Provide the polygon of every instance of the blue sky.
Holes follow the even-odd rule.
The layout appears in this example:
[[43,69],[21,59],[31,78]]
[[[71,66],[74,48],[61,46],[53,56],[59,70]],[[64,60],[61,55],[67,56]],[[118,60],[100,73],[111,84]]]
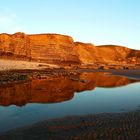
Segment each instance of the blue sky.
[[20,31],[27,33],[56,33],[69,35],[73,37],[75,41],[90,42],[96,45],[103,44],[113,44],[126,46],[130,48],[140,49],[140,0],[4,0],[0,2],[0,32],[12,33]]

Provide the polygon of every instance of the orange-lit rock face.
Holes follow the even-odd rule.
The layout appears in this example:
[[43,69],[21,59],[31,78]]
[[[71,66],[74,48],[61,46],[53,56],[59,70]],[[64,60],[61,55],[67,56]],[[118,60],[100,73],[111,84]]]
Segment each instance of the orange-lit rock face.
[[32,59],[38,60],[45,61],[53,63],[64,63],[62,64],[68,63],[70,64],[79,63],[79,60],[77,54],[74,50],[74,45],[73,40],[72,38],[68,36],[56,35],[47,34],[43,34],[41,35],[29,35],[30,42],[31,46],[31,55]]
[[16,33],[12,35],[6,34],[0,34],[0,58],[17,59],[21,59],[39,61],[49,63],[61,64],[61,65],[65,64],[69,65],[74,64],[84,64],[105,63],[140,63],[140,51],[136,50],[129,49],[125,47],[112,45],[95,46],[91,44],[87,44],[78,42],[74,42],[72,38],[68,36],[56,34],[41,34],[27,35],[23,33]]
[[49,63],[69,64],[79,64],[79,60],[77,54],[74,50],[74,45],[73,40],[71,37],[62,35],[54,34],[45,34],[31,35],[27,35],[23,33],[17,33],[12,35],[6,34],[1,34],[0,37],[0,50],[1,56],[8,58],[22,59],[31,60],[41,61]]
[[17,59],[20,55],[21,58],[29,58],[31,57],[30,53],[31,55],[30,43],[29,38],[23,33],[17,33],[12,35],[6,34],[0,34],[0,50],[1,56],[4,56],[8,58],[16,57]]
[[136,50],[133,50],[125,47],[113,45],[109,45],[95,46],[91,44],[88,44],[77,42],[75,44],[75,49],[77,52],[80,60],[82,64],[86,64],[103,63],[122,63],[140,63],[140,51]]
[[94,64],[95,63],[98,56],[97,57],[95,46],[91,44],[86,44],[78,42],[76,42],[75,45],[75,50],[78,54],[80,60],[82,64]]
[[134,63],[139,62],[140,64],[140,51],[131,49],[125,47],[113,45],[103,45],[101,46],[97,46],[98,50],[99,53],[100,51],[100,55],[103,56],[103,60],[106,62],[112,61],[113,62],[119,62]]
[[6,106],[14,104],[20,106],[24,105],[28,103],[52,103],[61,102],[72,99],[74,95],[75,92],[79,92],[88,90],[92,90],[96,88],[97,87],[114,87],[126,85],[130,83],[137,82],[134,80],[129,80],[128,78],[116,76],[112,76],[104,75],[101,73],[81,73],[83,74],[73,76],[71,77],[66,77],[62,76],[53,78],[51,77],[46,78],[48,79],[40,79],[42,80],[37,79],[23,83],[19,83],[6,85],[0,86],[0,105]]

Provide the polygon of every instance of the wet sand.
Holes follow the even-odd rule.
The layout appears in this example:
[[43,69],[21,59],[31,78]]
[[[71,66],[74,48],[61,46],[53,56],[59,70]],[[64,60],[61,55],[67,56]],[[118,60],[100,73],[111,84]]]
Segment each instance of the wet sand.
[[106,114],[89,115],[83,116],[74,116],[57,119],[55,119],[47,121],[40,122],[33,125],[10,131],[0,135],[0,140],[52,140],[102,140],[139,140],[140,138],[140,110],[126,113]]

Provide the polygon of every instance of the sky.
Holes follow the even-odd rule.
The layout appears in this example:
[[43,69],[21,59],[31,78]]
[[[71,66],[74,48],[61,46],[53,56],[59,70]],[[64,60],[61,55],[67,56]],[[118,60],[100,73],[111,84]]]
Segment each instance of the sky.
[[140,49],[140,0],[0,0],[0,33],[8,33],[12,34],[16,32],[24,32],[29,34],[40,33],[55,33],[67,35],[74,37],[74,41],[79,41],[87,43],[92,43],[96,45],[108,44],[112,44],[126,46],[130,48],[136,49]]

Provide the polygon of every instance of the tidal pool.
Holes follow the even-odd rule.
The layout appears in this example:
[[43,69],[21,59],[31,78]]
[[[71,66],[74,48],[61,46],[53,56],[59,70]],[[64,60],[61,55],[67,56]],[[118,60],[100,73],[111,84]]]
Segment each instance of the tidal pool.
[[43,120],[55,118],[59,118],[67,116],[71,116],[91,114],[104,113],[121,112],[135,110],[140,107],[140,85],[139,80],[129,79],[125,77],[107,75],[103,73],[99,72],[100,73],[83,73],[66,77],[62,76],[56,77],[48,77],[45,79],[35,79],[31,81],[9,84],[0,86],[0,132],[7,131],[11,129],[32,124]]

